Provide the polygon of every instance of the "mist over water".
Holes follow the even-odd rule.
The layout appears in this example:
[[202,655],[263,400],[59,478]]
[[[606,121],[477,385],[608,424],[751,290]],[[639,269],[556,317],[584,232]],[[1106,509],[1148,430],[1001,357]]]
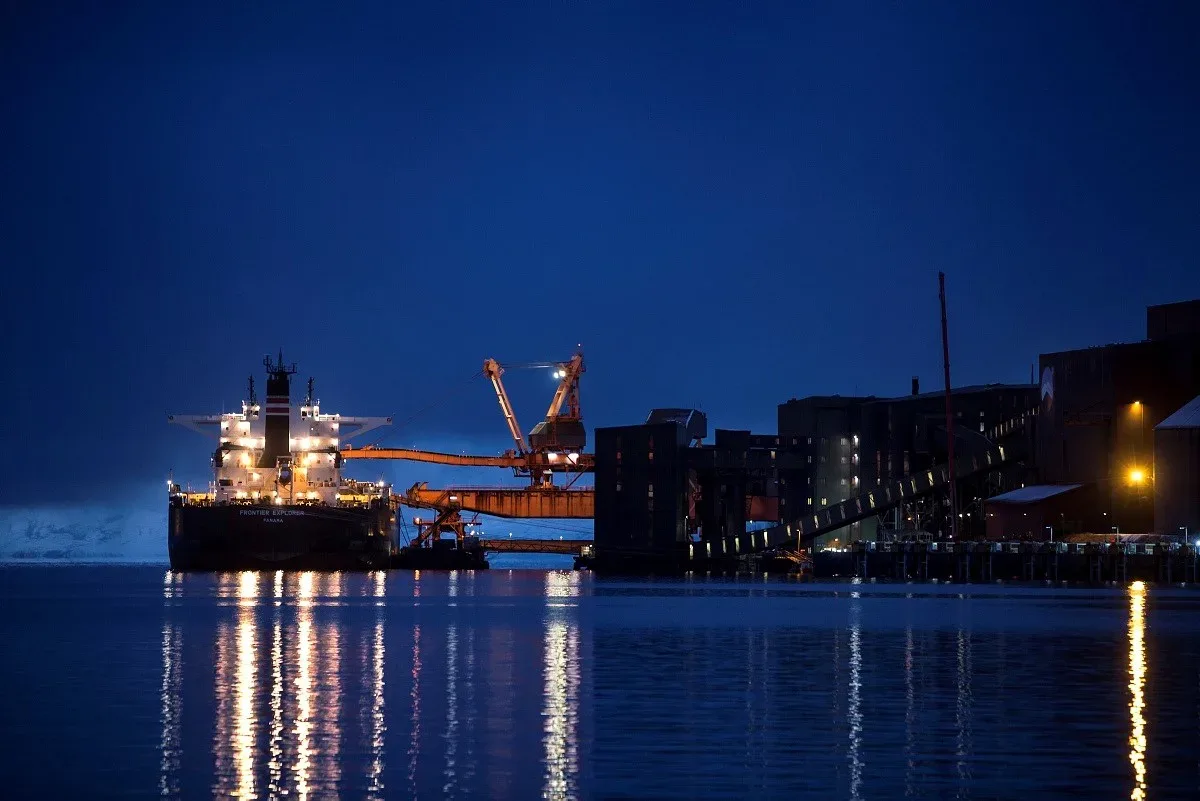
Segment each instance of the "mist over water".
[[141,487],[107,503],[52,504],[44,503],[0,507],[0,560],[16,560],[109,561],[167,563],[166,537],[167,517],[165,479],[161,485]]

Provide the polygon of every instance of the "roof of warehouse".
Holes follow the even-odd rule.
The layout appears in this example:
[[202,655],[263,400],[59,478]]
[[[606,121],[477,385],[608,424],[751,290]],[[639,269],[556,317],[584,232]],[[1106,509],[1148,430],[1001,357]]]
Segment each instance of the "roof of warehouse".
[[1190,428],[1200,428],[1200,396],[1198,396],[1169,416],[1155,427],[1156,429],[1173,428],[1177,429]]
[[988,504],[998,502],[1003,503],[1024,504],[1037,502],[1075,490],[1084,485],[1081,484],[1070,484],[1066,485],[1033,485],[1024,487],[987,499]]

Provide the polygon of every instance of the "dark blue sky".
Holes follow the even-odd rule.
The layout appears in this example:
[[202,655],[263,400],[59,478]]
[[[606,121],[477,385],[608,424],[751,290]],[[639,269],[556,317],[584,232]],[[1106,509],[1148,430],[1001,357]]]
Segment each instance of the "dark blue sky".
[[[317,380],[326,410],[407,417],[461,383],[488,356],[513,360],[565,357],[582,341],[589,363],[582,396],[589,425],[639,422],[651,406],[701,404],[714,426],[773,430],[777,402],[810,393],[904,393],[914,373],[931,389],[940,381],[936,271],[948,273],[955,383],[1026,380],[1039,352],[1141,337],[1145,304],[1200,297],[1197,6],[1189,3],[855,3],[817,3],[315,4],[28,4],[0,19],[0,193],[5,375],[3,503],[95,499],[161,481],[167,470],[203,477],[209,447],[198,435],[165,426],[165,413],[232,409],[265,352],[282,348]],[[393,443],[499,450],[510,443],[488,387],[478,382],[390,438]],[[542,374],[514,377],[511,388],[526,430],[545,412],[553,382]]]

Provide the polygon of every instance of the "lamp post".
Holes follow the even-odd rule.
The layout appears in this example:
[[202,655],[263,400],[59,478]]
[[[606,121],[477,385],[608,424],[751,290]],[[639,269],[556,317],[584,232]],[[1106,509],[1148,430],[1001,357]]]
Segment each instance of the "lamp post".
[[1049,541],[1052,542],[1054,541],[1053,532],[1053,527],[1051,526],[1046,526],[1046,529],[1049,533]]

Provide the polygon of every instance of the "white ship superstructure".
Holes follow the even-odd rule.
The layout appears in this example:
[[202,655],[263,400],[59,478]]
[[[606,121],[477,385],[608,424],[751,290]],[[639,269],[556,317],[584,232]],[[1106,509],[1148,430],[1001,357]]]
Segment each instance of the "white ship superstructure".
[[[167,420],[219,439],[213,458],[213,478],[206,493],[188,493],[190,503],[355,506],[390,493],[390,486],[346,479],[342,474],[340,443],[391,423],[391,417],[365,417],[323,413],[312,391],[312,378],[308,383],[308,392],[302,405],[290,403],[290,377],[295,371],[294,366],[284,366],[281,353],[279,363],[263,360],[268,372],[266,403],[260,404],[254,393],[253,377],[249,383],[249,398],[242,402],[242,412],[213,415],[172,415]],[[181,491],[172,485],[174,494]]]

